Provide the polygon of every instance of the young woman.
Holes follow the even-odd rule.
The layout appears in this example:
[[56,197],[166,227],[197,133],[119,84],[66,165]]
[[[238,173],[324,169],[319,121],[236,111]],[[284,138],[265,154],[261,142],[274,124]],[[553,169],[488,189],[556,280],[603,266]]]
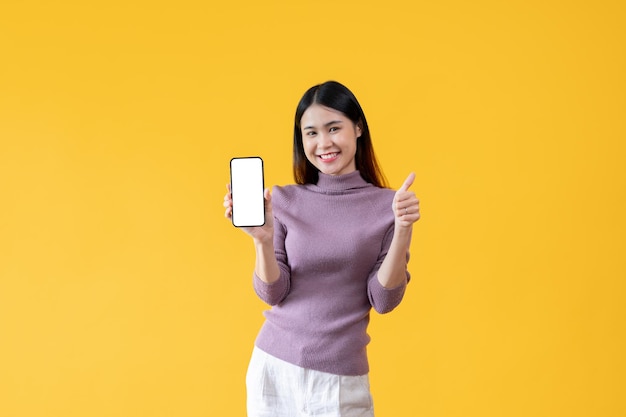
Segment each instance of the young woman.
[[[407,267],[412,226],[419,218],[419,201],[409,189],[415,177],[411,173],[397,192],[389,189],[375,157],[366,118],[355,96],[344,85],[331,81],[310,88],[301,99],[296,109],[293,148],[293,170],[296,184],[265,190],[266,224],[261,227],[241,228],[254,239],[256,255],[253,283],[257,296],[273,307],[265,313],[266,320],[257,337],[246,379],[248,416],[374,416],[368,377],[369,368],[366,347],[370,339],[367,330],[371,307],[381,314],[391,311],[401,302],[410,277]],[[226,218],[232,217],[232,201],[230,191],[225,195]]]

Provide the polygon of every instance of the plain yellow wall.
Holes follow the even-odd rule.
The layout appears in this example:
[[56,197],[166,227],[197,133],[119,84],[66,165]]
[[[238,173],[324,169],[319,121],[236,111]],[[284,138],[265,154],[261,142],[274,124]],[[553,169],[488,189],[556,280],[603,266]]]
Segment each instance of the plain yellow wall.
[[418,175],[413,188],[422,200],[422,219],[415,227],[410,270],[414,276],[402,305],[392,314],[372,317],[370,351],[372,388],[380,417],[625,416],[626,214],[626,10],[620,1],[292,1],[106,1],[4,1],[0,14],[0,417],[140,417],[244,416],[245,407],[244,373],[265,306],[255,297],[251,285],[253,250],[251,240],[224,220],[222,204],[231,156],[261,155],[265,160],[267,185],[291,183],[291,119],[300,95],[313,84],[334,78],[351,87],[368,115],[377,152],[390,182],[397,188],[411,170]]

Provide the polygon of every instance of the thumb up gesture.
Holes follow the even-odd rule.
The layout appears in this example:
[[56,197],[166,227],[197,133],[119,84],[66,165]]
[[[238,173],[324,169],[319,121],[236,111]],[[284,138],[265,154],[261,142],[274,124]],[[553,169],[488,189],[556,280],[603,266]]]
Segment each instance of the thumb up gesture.
[[414,192],[409,190],[415,179],[415,173],[410,173],[402,185],[397,191],[394,197],[392,207],[395,217],[396,227],[411,227],[420,217],[419,201]]

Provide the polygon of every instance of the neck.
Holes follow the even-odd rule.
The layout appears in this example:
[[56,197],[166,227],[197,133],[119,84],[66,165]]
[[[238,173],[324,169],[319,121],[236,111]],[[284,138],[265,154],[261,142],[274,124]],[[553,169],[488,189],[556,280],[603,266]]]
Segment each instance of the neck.
[[330,175],[319,172],[318,183],[313,186],[322,192],[339,192],[347,190],[372,186],[362,178],[358,170],[356,170],[350,173],[341,175]]

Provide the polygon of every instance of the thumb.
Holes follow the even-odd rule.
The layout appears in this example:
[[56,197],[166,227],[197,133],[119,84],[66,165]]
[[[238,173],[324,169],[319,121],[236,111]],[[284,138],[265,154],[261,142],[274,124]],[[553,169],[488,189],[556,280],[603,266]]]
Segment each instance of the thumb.
[[415,175],[412,171],[405,180],[404,182],[398,191],[407,191],[408,189],[413,183],[415,179]]

